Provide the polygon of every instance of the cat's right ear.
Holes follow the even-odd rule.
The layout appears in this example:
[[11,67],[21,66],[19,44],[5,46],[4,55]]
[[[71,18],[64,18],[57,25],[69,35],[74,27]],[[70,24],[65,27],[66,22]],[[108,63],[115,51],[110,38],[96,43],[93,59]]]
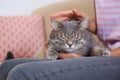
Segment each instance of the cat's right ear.
[[84,30],[88,28],[88,26],[89,22],[88,24],[89,20],[88,16],[86,17],[81,21],[80,26],[81,29]]
[[62,26],[63,25],[59,22],[53,19],[51,19],[51,27],[55,30],[57,30],[61,28]]

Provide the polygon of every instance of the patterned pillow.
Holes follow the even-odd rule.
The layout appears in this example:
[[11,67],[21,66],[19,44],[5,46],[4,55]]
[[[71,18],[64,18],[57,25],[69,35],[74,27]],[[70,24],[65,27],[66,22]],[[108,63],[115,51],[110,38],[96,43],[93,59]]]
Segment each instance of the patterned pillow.
[[0,19],[0,62],[2,62],[6,56],[6,53],[9,51],[13,52],[15,57],[18,58],[29,58],[33,56],[40,47],[41,46],[43,45],[44,41],[44,33],[43,20],[41,16],[9,16],[5,17],[1,16]]

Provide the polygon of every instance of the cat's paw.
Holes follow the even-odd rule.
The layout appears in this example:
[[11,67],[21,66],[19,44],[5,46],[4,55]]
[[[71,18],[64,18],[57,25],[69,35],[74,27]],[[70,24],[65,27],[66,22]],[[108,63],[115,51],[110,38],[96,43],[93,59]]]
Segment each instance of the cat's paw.
[[52,60],[56,60],[58,57],[58,52],[54,51],[51,51],[47,50],[46,53],[46,58]]
[[110,56],[110,50],[108,50],[108,49],[97,46],[95,48],[94,46],[92,53],[90,53],[94,56],[106,56],[106,57]]
[[110,56],[110,51],[107,49],[102,49],[98,51],[98,56],[108,56],[106,57]]

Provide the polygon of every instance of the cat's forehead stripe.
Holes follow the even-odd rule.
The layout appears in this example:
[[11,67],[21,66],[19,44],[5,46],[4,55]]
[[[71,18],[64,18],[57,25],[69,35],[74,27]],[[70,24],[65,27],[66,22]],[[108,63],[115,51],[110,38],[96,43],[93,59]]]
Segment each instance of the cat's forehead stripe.
[[72,37],[73,33],[75,33],[77,29],[78,31],[78,22],[76,21],[65,21],[63,22],[62,23],[64,30],[63,30],[65,35],[71,35]]
[[66,21],[62,22],[62,24],[64,29],[72,31],[78,28],[78,22],[76,21]]
[[65,21],[61,22],[62,24],[68,26],[66,25],[70,25],[74,26],[78,25],[78,21],[71,20],[73,21]]

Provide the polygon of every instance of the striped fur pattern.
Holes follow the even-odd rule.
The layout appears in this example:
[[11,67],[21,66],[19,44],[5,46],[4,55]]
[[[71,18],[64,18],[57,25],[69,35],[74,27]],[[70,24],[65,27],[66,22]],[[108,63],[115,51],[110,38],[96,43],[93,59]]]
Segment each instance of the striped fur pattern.
[[58,58],[58,54],[61,52],[73,52],[77,54],[79,54],[83,56],[109,56],[109,50],[108,50],[104,47],[100,46],[95,40],[89,31],[86,29],[88,25],[88,17],[86,17],[86,18],[80,21],[70,20],[72,21],[65,21],[59,22],[55,20],[51,20],[51,25],[53,28],[52,32],[51,32],[47,48],[47,52],[46,55],[48,59],[51,59],[56,60]]

